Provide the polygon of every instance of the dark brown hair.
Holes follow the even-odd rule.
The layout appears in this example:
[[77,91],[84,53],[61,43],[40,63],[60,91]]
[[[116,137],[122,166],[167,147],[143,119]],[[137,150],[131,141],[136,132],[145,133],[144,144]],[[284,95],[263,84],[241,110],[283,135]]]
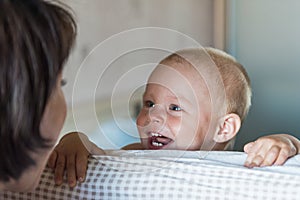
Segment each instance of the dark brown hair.
[[0,108],[0,180],[5,182],[11,179],[17,180],[26,169],[35,164],[29,153],[35,151],[40,148],[49,148],[49,141],[43,138],[40,133],[40,123],[48,100],[56,84],[58,76],[60,73],[73,45],[76,34],[76,25],[70,12],[57,3],[52,3],[48,1],[36,0],[1,0],[0,5]]

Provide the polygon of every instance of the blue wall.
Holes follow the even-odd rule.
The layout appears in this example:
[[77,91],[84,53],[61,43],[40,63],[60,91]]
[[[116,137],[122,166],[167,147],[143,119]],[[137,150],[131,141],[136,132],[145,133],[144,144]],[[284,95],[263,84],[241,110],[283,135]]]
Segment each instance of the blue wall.
[[252,83],[253,92],[252,107],[248,116],[239,134],[235,149],[241,150],[244,144],[261,136],[270,133],[291,133],[300,138],[300,0],[229,0],[227,5],[229,26],[227,40],[227,51],[235,56],[244,66],[248,72]]

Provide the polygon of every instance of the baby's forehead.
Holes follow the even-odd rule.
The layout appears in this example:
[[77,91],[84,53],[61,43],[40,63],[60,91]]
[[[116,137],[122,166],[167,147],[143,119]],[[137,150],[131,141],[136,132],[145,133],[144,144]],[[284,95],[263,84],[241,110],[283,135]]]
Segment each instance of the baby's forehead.
[[158,64],[158,66],[156,67],[151,75],[152,80],[158,78],[164,79],[172,77],[177,80],[174,84],[179,84],[183,81],[185,81],[192,85],[205,85],[205,73],[201,73],[201,65],[200,67],[196,67],[190,63],[186,61],[182,62],[182,61],[179,62],[175,60],[165,60]]
[[205,82],[200,73],[197,72],[193,66],[186,64],[175,62],[166,62],[164,63],[160,63],[154,70],[150,76],[148,80],[147,84],[153,84],[162,86],[174,92],[179,92],[181,91],[186,92],[190,92],[196,94],[200,94],[207,93],[207,87]]

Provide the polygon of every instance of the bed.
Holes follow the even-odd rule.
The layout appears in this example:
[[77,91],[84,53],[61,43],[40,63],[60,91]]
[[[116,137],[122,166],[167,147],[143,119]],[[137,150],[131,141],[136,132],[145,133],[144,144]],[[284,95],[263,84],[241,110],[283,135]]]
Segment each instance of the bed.
[[213,151],[209,152],[201,151],[173,151],[169,150],[145,151],[132,151],[113,150],[105,152],[108,155],[100,156],[93,156],[89,160],[86,182],[77,185],[74,189],[70,189],[65,182],[62,186],[54,186],[52,170],[46,168],[43,173],[38,187],[34,192],[26,193],[0,192],[0,199],[226,199],[230,200],[235,199],[239,200],[244,199],[286,199],[293,200],[300,199],[300,155],[295,156],[287,161],[284,166],[277,166],[249,169],[242,166],[246,158],[246,154],[241,152],[227,152]]

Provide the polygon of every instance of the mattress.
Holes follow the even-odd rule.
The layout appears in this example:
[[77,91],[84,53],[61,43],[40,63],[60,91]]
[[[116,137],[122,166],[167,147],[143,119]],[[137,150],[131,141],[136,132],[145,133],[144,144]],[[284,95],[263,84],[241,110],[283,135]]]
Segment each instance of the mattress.
[[55,186],[52,170],[47,167],[43,173],[39,185],[35,191],[27,193],[0,192],[0,199],[226,199],[230,200],[234,199],[238,200],[245,199],[292,199],[300,199],[300,154],[291,158],[282,166],[275,166],[249,169],[243,166],[246,158],[246,154],[242,152],[200,151],[186,151],[158,150],[152,151],[134,150],[130,151],[114,150],[106,151],[107,155],[99,156],[92,156],[89,160],[86,182],[77,184],[76,188],[69,188],[66,183],[60,186]]

